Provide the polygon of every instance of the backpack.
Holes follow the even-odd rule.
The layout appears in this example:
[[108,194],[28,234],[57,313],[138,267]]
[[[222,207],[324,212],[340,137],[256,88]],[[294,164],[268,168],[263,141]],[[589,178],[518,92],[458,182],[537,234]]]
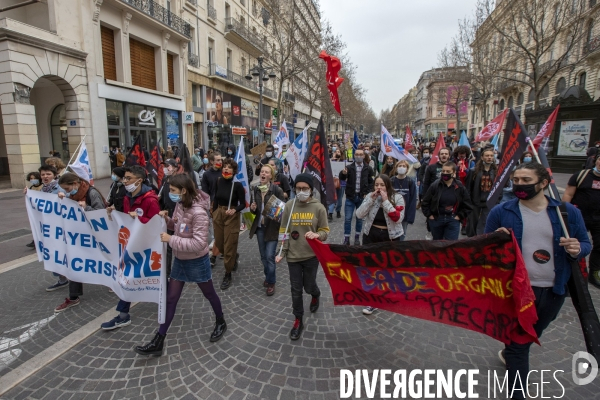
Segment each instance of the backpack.
[[576,181],[577,183],[577,188],[580,186],[587,176],[591,170],[592,169],[584,169],[586,170],[582,170],[579,174]]

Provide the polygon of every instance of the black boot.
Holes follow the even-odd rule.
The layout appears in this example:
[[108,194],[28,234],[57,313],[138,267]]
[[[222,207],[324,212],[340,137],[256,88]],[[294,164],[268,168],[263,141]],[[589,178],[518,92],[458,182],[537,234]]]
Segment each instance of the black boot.
[[341,214],[340,211],[337,211],[337,215],[336,216],[337,218],[341,218]]
[[232,282],[232,274],[230,273],[226,273],[224,277],[220,288],[222,289],[220,290],[224,290],[230,287]]
[[588,277],[588,283],[592,285],[599,289],[600,289],[600,270],[590,270]]
[[237,271],[239,264],[239,253],[236,253],[236,259],[233,267],[233,271]]
[[332,213],[328,213],[328,221],[331,222],[333,221],[333,215]]
[[212,334],[211,333],[210,342],[215,342],[221,339],[222,335],[223,336],[227,329],[227,325],[225,321],[224,317],[223,317],[216,319],[215,327]]
[[153,339],[147,344],[143,346],[136,346],[134,349],[135,352],[142,355],[148,355],[161,356],[163,351],[163,347],[166,335],[162,335],[157,332]]
[[300,337],[303,329],[303,325],[302,318],[296,318],[293,326],[290,332],[290,336],[291,340],[298,340]]

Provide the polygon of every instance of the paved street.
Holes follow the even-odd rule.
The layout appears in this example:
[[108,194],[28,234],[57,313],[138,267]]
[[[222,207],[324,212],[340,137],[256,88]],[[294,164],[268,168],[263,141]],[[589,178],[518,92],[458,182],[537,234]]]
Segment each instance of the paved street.
[[[255,239],[249,241],[247,232],[242,234],[239,247],[240,267],[234,275],[233,286],[224,292],[218,289],[229,328],[223,339],[215,344],[208,341],[214,320],[210,306],[195,286],[187,286],[179,303],[177,313],[166,339],[166,354],[158,358],[147,358],[134,354],[132,346],[148,342],[157,327],[157,310],[155,304],[139,304],[131,310],[133,325],[111,332],[97,331],[3,395],[1,399],[270,399],[339,399],[339,370],[346,369],[479,369],[479,398],[487,398],[487,372],[503,373],[503,367],[496,355],[501,346],[499,342],[474,332],[381,311],[367,317],[362,314],[359,307],[333,307],[331,291],[321,270],[317,277],[322,292],[321,306],[317,313],[305,315],[305,330],[300,340],[293,342],[287,337],[293,321],[288,273],[285,263],[278,266],[276,295],[266,298],[262,284],[264,278]],[[53,310],[67,294],[66,289],[47,293],[44,288],[54,282],[54,278],[36,262],[0,274],[0,377],[20,367],[23,363],[116,305],[118,298],[104,287],[85,285],[81,305],[54,317]],[[556,375],[566,391],[565,399],[593,399],[600,393],[600,377],[587,386],[575,386],[571,378],[571,360],[574,353],[585,349],[576,313],[568,298],[559,316],[544,334],[541,347],[533,345],[531,353],[531,369],[564,370]],[[20,229],[29,229],[21,192],[0,193],[6,223],[0,229],[0,234]],[[32,239],[30,235],[0,242],[0,264],[32,253],[22,247]],[[418,220],[408,231],[408,240],[424,239],[424,218],[418,212]],[[340,243],[343,235],[343,220],[334,218],[330,242]],[[553,382],[544,386],[544,396],[561,396],[562,388],[546,374],[545,380]],[[213,279],[218,286],[225,272],[220,259],[213,271]],[[558,187],[565,187],[568,175],[556,176]],[[594,301],[600,305],[600,291],[591,288]],[[103,180],[96,184],[106,194],[107,181]],[[308,309],[309,296],[304,297]]]

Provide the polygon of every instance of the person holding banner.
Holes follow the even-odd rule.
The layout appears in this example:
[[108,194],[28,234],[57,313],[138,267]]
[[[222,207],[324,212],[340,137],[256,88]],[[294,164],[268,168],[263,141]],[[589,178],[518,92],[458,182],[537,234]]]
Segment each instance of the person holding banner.
[[[581,260],[590,253],[591,247],[581,213],[576,207],[569,203],[565,203],[568,216],[568,227],[570,238],[566,239],[562,229],[557,208],[561,202],[545,196],[544,192],[551,180],[550,174],[543,165],[536,162],[518,164],[514,172],[513,181],[513,191],[518,198],[495,206],[490,212],[485,229],[485,233],[500,231],[507,233],[511,230],[520,247],[535,297],[535,306],[538,318],[533,328],[539,338],[552,321],[557,317],[566,297],[566,286],[571,274],[570,260]],[[520,344],[512,342],[499,351],[499,359],[506,364],[508,375],[508,387],[513,388],[512,399],[523,399],[527,397],[526,383],[529,371],[529,350],[532,343]]]
[[[106,208],[104,199],[98,190],[93,187],[86,181],[82,179],[74,173],[66,172],[61,177],[58,182],[63,191],[58,192],[58,196],[61,200],[65,198],[78,202],[79,206],[86,211],[92,211]],[[59,313],[80,304],[79,296],[83,295],[83,284],[78,282],[69,281],[69,297],[61,304],[54,309],[55,313]]]
[[481,158],[477,163],[474,169],[470,171],[466,180],[468,192],[473,205],[473,209],[468,217],[467,230],[467,236],[470,237],[483,234],[487,218],[490,210],[487,205],[487,200],[497,173],[497,166],[494,160],[494,149],[490,147],[482,151]]
[[[288,201],[282,215],[280,233],[284,235],[284,239],[280,253],[275,259],[277,264],[287,257],[289,271],[292,299],[293,313],[296,319],[290,332],[290,338],[297,341],[300,337],[303,329],[304,306],[303,301],[303,290],[311,295],[310,311],[313,313],[317,311],[320,303],[319,298],[321,294],[316,282],[316,278],[319,267],[319,262],[306,239],[318,239],[322,241],[326,241],[329,231],[327,219],[327,211],[321,203],[312,197],[314,188],[312,175],[305,173],[296,175],[296,199]],[[287,224],[284,228],[283,224]]]
[[435,181],[428,189],[422,201],[422,210],[424,215],[428,220],[433,240],[458,240],[460,229],[460,220],[466,218],[472,207],[467,189],[456,178],[457,165],[451,162],[446,162],[443,166],[441,172],[441,178]]
[[172,177],[169,192],[171,199],[177,204],[171,219],[167,210],[160,211],[160,215],[165,218],[169,230],[175,232],[173,236],[164,232],[160,234],[162,242],[166,242],[171,245],[174,255],[174,261],[170,279],[168,283],[165,322],[161,324],[153,339],[148,344],[134,347],[135,352],[142,355],[162,355],[166,335],[175,315],[177,304],[181,296],[185,283],[196,283],[205,297],[210,303],[216,318],[215,326],[209,340],[215,342],[221,339],[228,328],[224,318],[220,299],[213,286],[212,273],[208,252],[208,231],[206,227],[209,223],[210,199],[209,195],[197,189],[188,174],[180,174]]
[[266,295],[271,296],[275,293],[276,273],[276,268],[275,257],[280,227],[280,221],[269,218],[263,215],[264,207],[271,197],[274,196],[284,202],[284,194],[281,188],[272,183],[275,176],[275,169],[268,164],[261,167],[259,186],[254,187],[252,196],[253,200],[250,206],[251,212],[256,216],[250,229],[249,238],[256,234],[262,264],[264,268],[265,280],[263,285],[266,289]]
[[[125,185],[125,189],[127,192],[122,204],[122,210],[118,210],[115,205],[107,208],[107,212],[109,213],[115,210],[124,212],[133,218],[137,218],[141,223],[145,224],[158,214],[160,210],[159,201],[157,196],[150,186],[146,185],[147,172],[145,168],[137,165],[124,168],[124,176],[122,180]],[[132,324],[129,314],[131,303],[120,299],[116,308],[119,313],[116,317],[109,321],[101,324],[102,330],[112,330]],[[166,266],[167,277],[170,275],[171,265],[167,261]]]
[[215,245],[224,255],[224,264],[226,272],[221,285],[221,289],[224,290],[230,287],[232,283],[232,271],[237,270],[239,255],[237,252],[240,229],[240,217],[239,213],[246,208],[245,193],[243,186],[240,182],[234,182],[233,178],[237,174],[238,166],[237,162],[231,158],[226,158],[223,163],[222,176],[217,180],[215,196],[212,209],[212,214],[214,227]]

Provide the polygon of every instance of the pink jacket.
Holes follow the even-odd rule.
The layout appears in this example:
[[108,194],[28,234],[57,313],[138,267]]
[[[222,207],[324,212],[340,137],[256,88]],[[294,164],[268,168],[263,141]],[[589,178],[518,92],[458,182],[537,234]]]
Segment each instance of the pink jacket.
[[187,260],[199,258],[208,253],[209,220],[210,196],[200,190],[199,193],[193,203],[192,207],[188,209],[184,209],[181,202],[177,203],[172,218],[168,219],[167,224],[168,229],[175,231],[170,239],[169,244],[172,248],[174,257],[183,260]]

